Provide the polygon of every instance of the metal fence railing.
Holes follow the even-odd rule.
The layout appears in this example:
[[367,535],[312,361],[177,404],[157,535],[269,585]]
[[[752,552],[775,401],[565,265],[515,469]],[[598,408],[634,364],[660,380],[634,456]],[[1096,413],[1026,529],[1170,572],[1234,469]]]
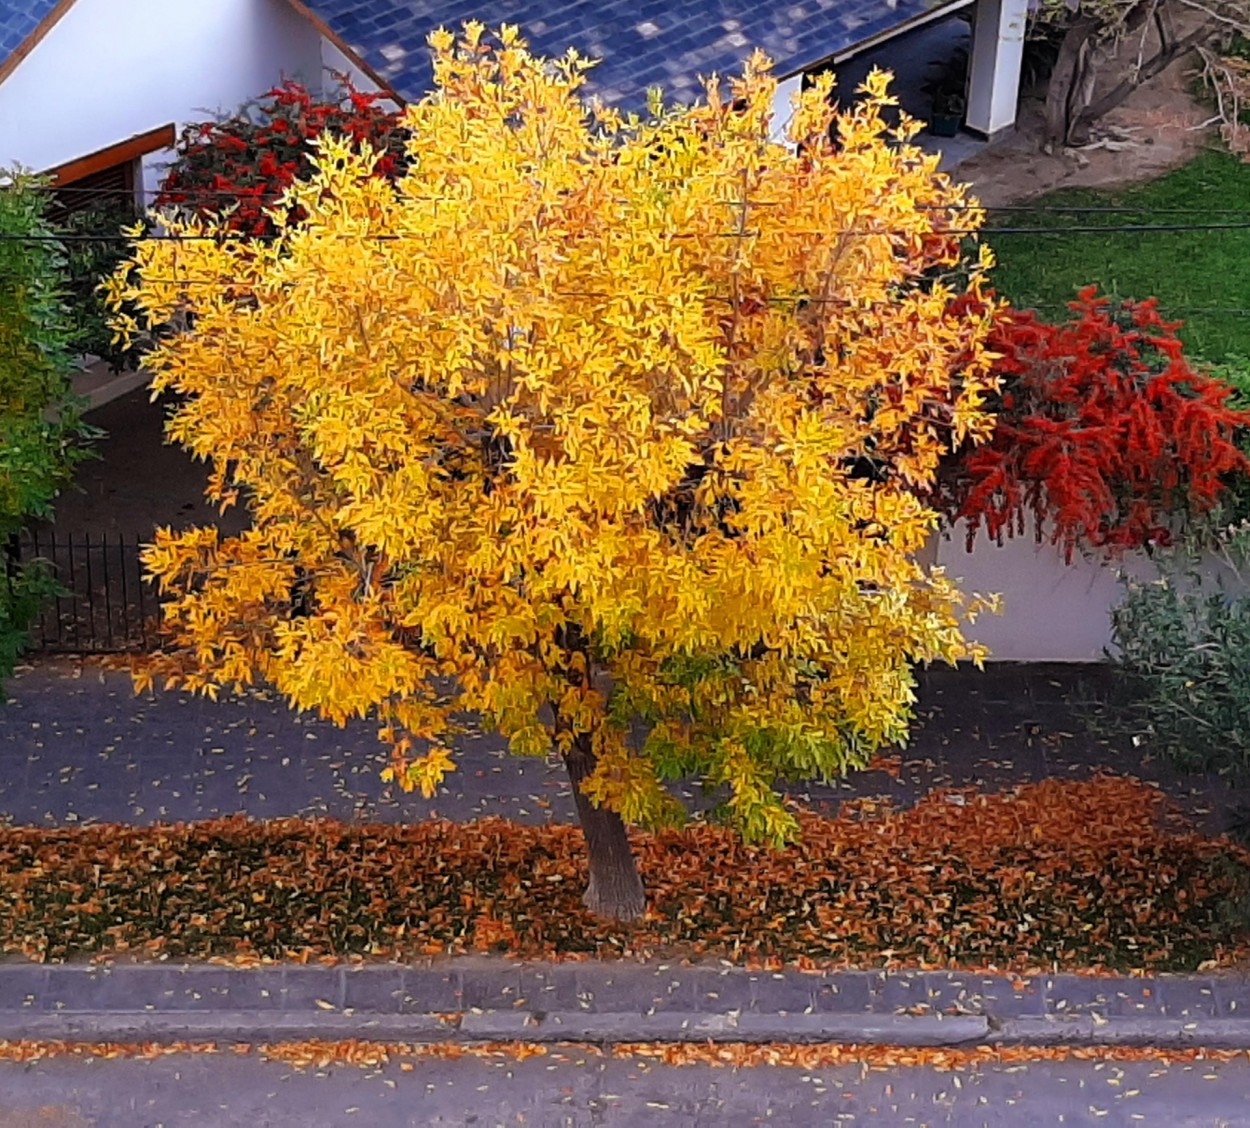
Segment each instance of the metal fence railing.
[[60,595],[47,601],[32,629],[31,650],[47,653],[103,653],[145,649],[155,641],[155,621],[160,605],[155,588],[144,581],[140,557],[141,545],[152,538],[139,535],[88,533],[27,529],[8,544],[7,559],[23,564],[42,559],[60,586]]

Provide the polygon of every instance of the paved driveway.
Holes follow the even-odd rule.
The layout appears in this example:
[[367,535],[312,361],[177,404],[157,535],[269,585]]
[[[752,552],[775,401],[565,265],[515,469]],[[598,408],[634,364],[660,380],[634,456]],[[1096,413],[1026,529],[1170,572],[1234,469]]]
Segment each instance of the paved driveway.
[[[212,701],[174,692],[135,697],[127,674],[62,660],[34,665],[8,683],[9,703],[0,712],[0,818],[26,824],[192,820],[243,812],[259,817],[324,814],[346,819],[411,821],[436,814],[460,820],[491,814],[531,822],[575,817],[563,768],[544,760],[512,757],[498,737],[471,730],[460,739],[459,767],[432,801],[401,793],[378,778],[386,758],[370,724],[358,723],[343,729],[291,712],[283,702],[266,693]],[[896,779],[883,772],[858,773],[832,786],[800,786],[794,794],[825,808],[855,794],[887,795],[906,803],[936,786],[978,784],[991,789],[1052,775],[1081,775],[1101,767],[1162,781],[1173,796],[1210,828],[1222,828],[1234,795],[1215,777],[1177,777],[1133,749],[1102,743],[1088,732],[1076,704],[1101,674],[1077,668],[1004,666],[987,672],[935,670],[923,680],[920,721]],[[695,807],[709,801],[698,788],[685,788],[683,794]]]

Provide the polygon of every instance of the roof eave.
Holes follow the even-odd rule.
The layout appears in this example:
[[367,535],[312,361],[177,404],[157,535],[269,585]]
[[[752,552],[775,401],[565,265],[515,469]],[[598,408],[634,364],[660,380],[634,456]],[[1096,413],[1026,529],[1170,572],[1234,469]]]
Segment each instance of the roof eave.
[[375,83],[392,100],[401,108],[407,104],[407,100],[397,90],[348,44],[319,16],[301,0],[286,0],[293,9],[312,24],[322,36],[334,44],[336,48]]
[[59,0],[53,8],[26,37],[0,64],[0,83],[3,83],[66,14],[74,4],[76,0]]
[[857,54],[886,42],[905,33],[934,22],[961,9],[974,5],[978,0],[950,0],[898,24],[869,36],[835,52],[821,56],[801,65],[786,64],[775,69],[776,77],[781,81],[823,66],[838,64]]

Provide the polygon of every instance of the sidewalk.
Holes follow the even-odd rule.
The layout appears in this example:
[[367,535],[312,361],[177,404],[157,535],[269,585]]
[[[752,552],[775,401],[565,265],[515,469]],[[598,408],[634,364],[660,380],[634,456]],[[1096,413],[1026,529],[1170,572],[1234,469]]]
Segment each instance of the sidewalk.
[[1088,977],[1064,974],[1024,977],[950,972],[756,971],[726,965],[620,961],[526,963],[465,955],[420,965],[264,966],[246,969],[212,965],[125,964],[115,966],[0,964],[0,1038],[108,1042],[268,1042],[314,1038],[402,1042],[475,1043],[505,1041],[594,1043],[761,1042],[880,1044],[907,1046],[1016,1045],[1128,1045],[1250,1049],[1250,979],[1243,976]]
[[[574,821],[575,815],[566,775],[557,763],[511,756],[498,736],[471,731],[459,739],[458,766],[431,802],[383,784],[378,774],[387,761],[371,724],[357,723],[344,730],[294,713],[270,694],[212,701],[173,692],[135,698],[127,675],[88,663],[40,663],[19,673],[8,685],[9,704],[0,709],[0,817],[14,823],[48,825],[199,820],[244,812],[258,818],[319,815],[366,821],[413,821],[438,815],[460,821],[493,814],[524,822]],[[1106,673],[1095,667],[1001,665],[984,671],[935,669],[923,676],[919,720],[896,779],[881,771],[856,773],[830,786],[800,785],[790,789],[796,798],[826,810],[846,798],[869,795],[908,804],[935,787],[976,785],[991,791],[1053,776],[1078,777],[1100,768],[1157,782],[1204,830],[1225,830],[1232,805],[1250,797],[1233,791],[1216,775],[1179,776],[1160,761],[1150,761],[1128,743],[1104,744],[1089,734],[1076,705]],[[680,791],[692,807],[706,807],[712,800],[694,787]]]
[[[268,1041],[335,1038],[403,1042],[822,1042],[924,1046],[1081,1044],[1250,1048],[1250,977],[1230,974],[1136,978],[1045,975],[1028,977],[928,972],[762,972],[716,964],[621,962],[517,963],[486,957],[452,957],[417,965],[260,966],[253,968],[175,964],[45,965],[0,960],[0,1041],[29,1038],[95,1042]],[[546,760],[513,758],[497,738],[470,731],[461,742],[459,769],[432,801],[394,792],[379,779],[385,756],[368,724],[341,729],[292,714],[281,701],[262,694],[213,702],[176,693],[135,698],[125,674],[69,662],[28,667],[9,684],[10,703],[0,711],[0,815],[15,823],[46,825],[193,820],[243,812],[259,818],[319,814],[374,822],[501,815],[528,823],[575,818],[565,772]],[[1206,830],[1221,830],[1235,796],[1215,777],[1177,777],[1131,748],[1102,745],[1081,725],[1077,703],[1104,674],[1096,669],[999,666],[986,672],[934,670],[923,677],[920,724],[897,773],[863,772],[837,784],[794,790],[801,800],[826,810],[849,796],[874,795],[906,804],[934,787],[973,784],[992,790],[1051,776],[1078,776],[1103,768],[1155,780]],[[694,807],[710,801],[691,787],[686,796]]]

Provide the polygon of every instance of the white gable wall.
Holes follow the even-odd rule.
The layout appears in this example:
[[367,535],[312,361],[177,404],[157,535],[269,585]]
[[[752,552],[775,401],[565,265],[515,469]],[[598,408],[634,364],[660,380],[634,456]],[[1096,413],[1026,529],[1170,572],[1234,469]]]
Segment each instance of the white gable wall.
[[[322,82],[322,39],[317,30],[284,0],[79,0],[0,86],[0,166],[20,165],[38,170],[52,168],[172,122],[178,127],[233,110],[288,76],[319,90]],[[145,188],[154,187],[169,153],[144,158]]]

